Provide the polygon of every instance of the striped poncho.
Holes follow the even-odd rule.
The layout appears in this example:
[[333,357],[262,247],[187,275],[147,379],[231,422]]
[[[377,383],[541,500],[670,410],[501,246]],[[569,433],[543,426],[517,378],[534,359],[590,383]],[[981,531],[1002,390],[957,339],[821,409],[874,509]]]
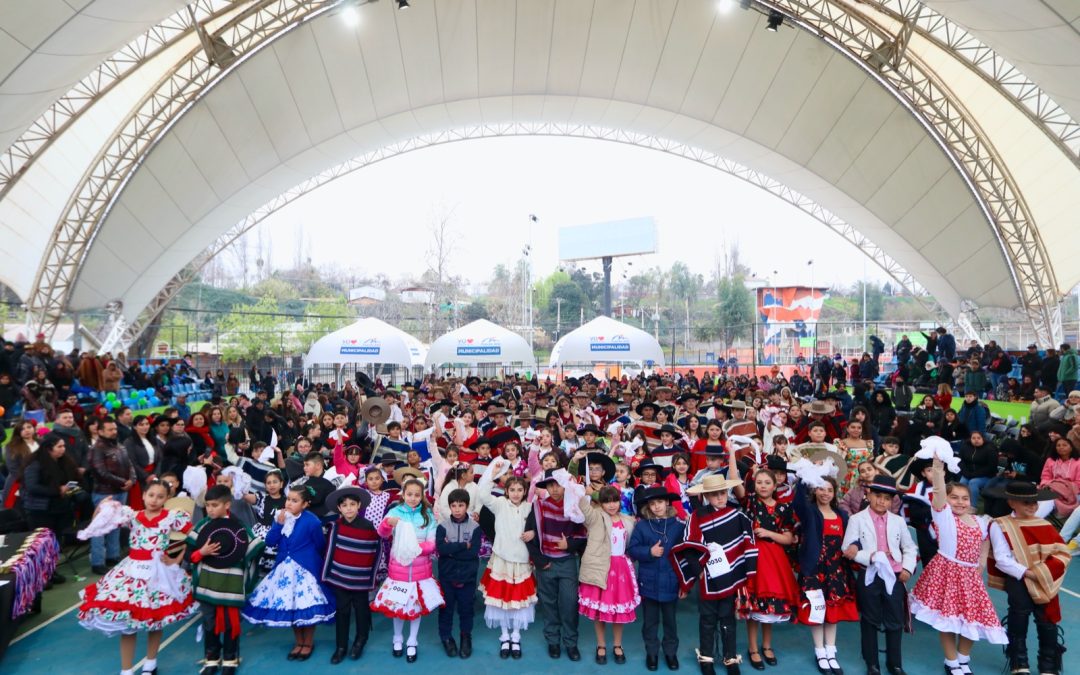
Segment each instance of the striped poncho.
[[[1054,623],[1060,622],[1061,616],[1058,594],[1071,559],[1070,553],[1057,531],[1048,521],[1036,518],[1022,520],[1008,515],[994,520],[1007,540],[1012,553],[1017,562],[1035,573],[1035,579],[1024,578],[1024,583],[1035,605],[1044,605],[1047,618]],[[988,582],[990,587],[1001,590],[1005,588],[1005,574],[998,569],[992,550],[988,560]]]

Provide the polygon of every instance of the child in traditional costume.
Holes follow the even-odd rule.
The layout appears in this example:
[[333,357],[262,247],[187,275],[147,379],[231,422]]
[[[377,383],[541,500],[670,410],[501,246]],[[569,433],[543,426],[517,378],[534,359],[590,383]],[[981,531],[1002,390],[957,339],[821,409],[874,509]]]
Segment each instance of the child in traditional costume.
[[214,485],[206,491],[204,499],[205,517],[189,532],[187,540],[188,559],[194,567],[193,580],[195,596],[202,608],[205,661],[199,675],[214,675],[221,668],[221,675],[234,675],[239,667],[240,609],[244,606],[246,597],[254,585],[256,576],[254,567],[262,552],[263,542],[243,523],[230,513],[233,497],[230,488],[224,485]]
[[[335,600],[336,648],[329,661],[336,665],[344,659],[347,649],[350,659],[359,659],[367,642],[371,627],[371,614],[368,595],[375,587],[375,573],[381,540],[374,525],[363,515],[372,498],[368,492],[358,487],[347,486],[334,491],[326,500],[339,514],[330,526],[324,563],[321,576],[322,583],[334,590]],[[349,644],[350,622],[354,617],[356,626],[351,648]]]
[[138,512],[111,499],[105,499],[99,505],[94,518],[86,530],[80,531],[79,538],[84,540],[123,527],[130,528],[128,556],[99,579],[80,592],[79,621],[84,628],[100,631],[108,636],[121,634],[121,675],[132,675],[136,635],[140,631],[148,632],[147,656],[143,664],[143,673],[156,673],[158,652],[164,627],[187,619],[199,609],[192,596],[191,578],[178,564],[183,558],[183,545],[170,547],[170,533],[186,533],[191,527],[190,515],[184,511],[163,508],[168,496],[168,487],[160,480],[150,480],[143,492],[144,510]]
[[1006,652],[1012,674],[1029,672],[1027,637],[1029,617],[1034,615],[1038,646],[1037,664],[1039,672],[1046,675],[1060,675],[1065,647],[1059,640],[1061,610],[1058,597],[1071,557],[1062,539],[1051,523],[1036,516],[1040,501],[1054,499],[1055,493],[1023,481],[1011,481],[1002,488],[990,488],[983,494],[993,492],[992,497],[1006,500],[1013,514],[993,520],[988,531],[992,546],[988,564],[989,586],[1007,592],[1008,608],[1006,628],[1009,641]]
[[987,539],[987,522],[971,514],[971,495],[966,486],[954,483],[946,487],[944,466],[941,460],[935,459],[931,468],[934,487],[933,510],[934,525],[939,546],[938,553],[928,564],[910,596],[912,616],[937,629],[944,653],[946,675],[967,675],[972,644],[978,640],[986,640],[993,644],[1006,644],[1008,639],[986,590],[980,568],[980,559],[984,543]]
[[528,552],[523,536],[527,519],[532,510],[532,504],[526,501],[527,485],[521,476],[512,476],[505,483],[505,496],[495,497],[491,493],[495,480],[512,468],[511,462],[504,458],[494,460],[482,477],[477,489],[478,500],[493,513],[495,534],[491,558],[484,572],[480,585],[484,598],[487,627],[500,629],[500,657],[521,658],[521,634],[534,620],[537,601],[536,587]]
[[292,627],[294,632],[294,646],[287,656],[289,660],[308,660],[313,650],[315,625],[333,620],[335,611],[333,597],[320,583],[320,574],[324,561],[325,539],[319,518],[308,510],[314,491],[308,486],[291,486],[288,492],[284,509],[279,511],[267,536],[266,544],[277,547],[278,552],[273,569],[257,586],[248,599],[242,614],[243,618],[252,623],[276,627]]
[[[393,537],[389,566],[389,574],[370,605],[373,610],[393,618],[393,656],[398,657],[405,653],[407,662],[412,663],[418,659],[418,635],[421,618],[444,604],[444,599],[438,584],[433,577],[432,555],[435,551],[436,521],[425,499],[425,485],[419,480],[409,477],[402,485],[402,502],[392,508],[377,528],[383,539]],[[409,637],[403,648],[403,630],[405,622],[409,622]]]
[[[596,492],[591,484],[586,487],[587,494],[580,499],[579,507],[584,515],[588,536],[579,571],[579,614],[593,620],[597,642],[596,664],[604,664],[607,660],[605,626],[611,623],[613,642],[612,650],[615,664],[625,663],[625,654],[622,643],[623,626],[636,620],[635,608],[641,603],[632,564],[626,554],[626,546],[634,526],[634,519],[621,513],[621,494],[617,488],[606,485]],[[593,502],[591,494],[597,494],[597,502]]]
[[903,675],[901,644],[902,631],[909,625],[905,584],[914,572],[917,561],[917,547],[903,518],[890,512],[894,497],[899,494],[892,476],[877,475],[868,486],[869,507],[849,517],[843,540],[844,556],[862,566],[857,572],[855,588],[860,620],[863,659],[869,675],[880,675],[877,632],[885,632],[886,654],[886,672],[890,675]]
[[[736,644],[736,620],[735,601],[737,593],[757,572],[757,552],[751,521],[743,512],[728,505],[728,492],[742,482],[717,475],[709,475],[698,485],[689,489],[688,494],[702,497],[703,503],[690,514],[685,527],[684,541],[671,549],[680,583],[680,597],[686,597],[694,583],[700,579],[699,624],[700,643],[696,653],[702,675],[714,675],[717,659],[726,667],[728,675],[738,675],[740,659]],[[719,634],[721,655],[717,657],[716,646]]]

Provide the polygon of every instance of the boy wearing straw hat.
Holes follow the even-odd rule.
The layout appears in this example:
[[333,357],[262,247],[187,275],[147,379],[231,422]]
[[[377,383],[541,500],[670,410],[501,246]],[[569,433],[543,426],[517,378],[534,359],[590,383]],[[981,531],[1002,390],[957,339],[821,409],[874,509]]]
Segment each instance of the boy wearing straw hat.
[[679,596],[685,598],[693,585],[700,577],[699,628],[699,647],[696,653],[702,675],[715,675],[717,633],[723,655],[719,659],[726,668],[728,675],[738,675],[741,660],[736,646],[735,611],[735,598],[738,591],[756,571],[757,554],[751,521],[743,512],[728,505],[728,491],[742,483],[720,475],[708,475],[699,484],[688,489],[688,494],[702,498],[702,504],[692,512],[685,526],[684,541],[672,548],[671,557],[680,585]]

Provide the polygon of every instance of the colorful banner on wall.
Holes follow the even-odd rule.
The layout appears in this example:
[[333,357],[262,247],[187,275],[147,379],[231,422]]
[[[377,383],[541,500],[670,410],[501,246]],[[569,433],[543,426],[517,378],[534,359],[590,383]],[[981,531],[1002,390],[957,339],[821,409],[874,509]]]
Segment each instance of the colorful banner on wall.
[[766,363],[774,362],[775,357],[786,349],[813,343],[823,304],[828,295],[826,289],[797,286],[786,287],[764,287],[757,290],[758,317],[764,328],[763,347],[763,356]]

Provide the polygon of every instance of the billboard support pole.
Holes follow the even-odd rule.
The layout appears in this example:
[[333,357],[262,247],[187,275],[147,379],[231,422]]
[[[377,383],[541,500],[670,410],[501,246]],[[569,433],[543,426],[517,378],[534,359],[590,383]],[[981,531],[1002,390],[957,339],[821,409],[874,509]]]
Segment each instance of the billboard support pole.
[[611,278],[612,262],[612,256],[603,256],[602,260],[604,284],[603,291],[603,302],[602,315],[612,318]]

